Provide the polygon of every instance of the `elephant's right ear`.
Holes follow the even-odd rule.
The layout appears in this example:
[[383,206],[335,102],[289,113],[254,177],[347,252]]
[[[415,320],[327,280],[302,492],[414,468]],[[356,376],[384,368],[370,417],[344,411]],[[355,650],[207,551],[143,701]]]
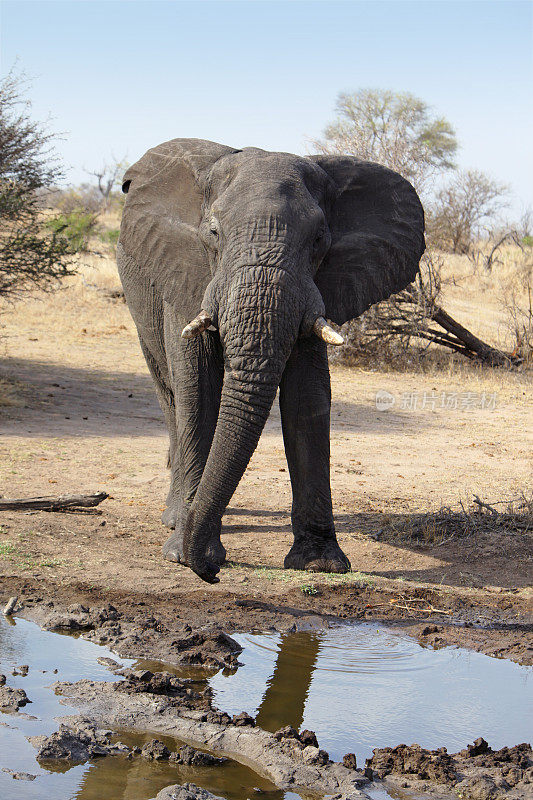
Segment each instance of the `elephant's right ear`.
[[328,220],[332,238],[331,246],[314,279],[323,297],[328,318],[339,324],[357,317],[373,304],[385,299],[404,288],[415,278],[424,249],[424,212],[416,191],[409,182],[397,173],[379,164],[363,161],[351,156],[310,156],[329,176],[335,185]]
[[159,294],[171,304],[178,299],[184,311],[195,316],[199,309],[205,289],[211,278],[207,255],[198,234],[204,196],[205,177],[212,166],[221,157],[239,151],[212,142],[196,139],[174,139],[150,150],[124,173],[122,188],[127,195],[121,225],[120,244],[124,251],[139,267]]

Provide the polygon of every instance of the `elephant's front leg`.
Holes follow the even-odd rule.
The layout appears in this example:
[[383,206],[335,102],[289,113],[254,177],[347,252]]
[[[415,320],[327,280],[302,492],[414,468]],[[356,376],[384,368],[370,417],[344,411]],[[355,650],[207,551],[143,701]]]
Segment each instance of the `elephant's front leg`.
[[316,337],[299,339],[287,363],[280,386],[280,404],[283,434],[293,493],[292,520],[294,543],[284,562],[285,568],[344,573],[350,569],[350,563],[337,542],[333,517],[330,482],[330,420],[331,390],[326,345]]
[[[175,401],[175,423],[176,429],[175,446],[171,451],[172,486],[169,495],[175,507],[167,509],[175,520],[175,530],[163,546],[163,555],[168,561],[183,562],[183,528],[207,461],[217,421],[223,377],[222,351],[218,333],[206,332],[194,339],[182,339],[180,333],[185,322],[177,320],[167,308],[165,318],[165,346]],[[226,552],[220,540],[220,528],[214,536],[208,550],[210,560],[220,565],[224,563]]]

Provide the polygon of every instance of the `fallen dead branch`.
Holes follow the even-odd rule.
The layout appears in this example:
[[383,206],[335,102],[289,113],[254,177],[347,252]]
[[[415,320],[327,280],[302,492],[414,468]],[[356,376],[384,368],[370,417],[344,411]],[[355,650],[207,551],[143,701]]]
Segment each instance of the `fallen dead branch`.
[[5,498],[0,499],[0,511],[11,511],[40,510],[49,512],[74,510],[92,508],[98,505],[104,500],[108,498],[109,494],[104,492],[88,495],[67,495],[56,497],[50,497],[14,498],[11,499]]
[[489,511],[492,515],[498,515],[499,513],[494,507],[487,503],[483,501],[476,495],[474,495],[474,503],[480,507],[480,509],[485,509]]

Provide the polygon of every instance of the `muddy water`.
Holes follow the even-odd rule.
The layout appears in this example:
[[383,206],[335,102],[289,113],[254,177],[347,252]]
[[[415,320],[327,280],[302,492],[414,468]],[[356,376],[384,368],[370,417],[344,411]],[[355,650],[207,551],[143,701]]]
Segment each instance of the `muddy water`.
[[[245,710],[257,716],[258,724],[270,731],[287,724],[316,730],[320,744],[337,760],[346,752],[355,752],[361,766],[374,747],[416,742],[430,749],[444,745],[454,752],[482,734],[494,748],[532,739],[533,669],[458,649],[426,650],[413,640],[377,625],[363,624],[305,633],[236,636],[245,648],[239,659],[245,664],[234,675],[204,675],[215,691],[215,704],[233,714]],[[148,800],[166,785],[191,781],[231,800],[298,800],[299,795],[279,790],[247,768],[230,761],[222,767],[200,769],[115,756],[99,759],[89,764],[51,769],[39,766],[26,736],[50,733],[58,727],[54,719],[77,711],[61,704],[48,685],[57,680],[75,681],[82,678],[112,681],[118,679],[96,660],[107,655],[124,664],[171,671],[183,678],[191,674],[159,662],[134,662],[116,657],[105,648],[86,641],[41,630],[31,622],[16,619],[16,625],[0,616],[0,672],[6,674],[8,685],[23,688],[33,702],[14,714],[0,714],[0,800]],[[116,739],[140,747],[154,735],[119,731]],[[15,780],[1,768],[32,773],[37,778],[32,782]],[[14,666],[29,664],[27,677],[11,675]],[[180,741],[158,735],[174,751],[180,746]],[[391,797],[378,789],[375,800]]]
[[[78,711],[61,703],[49,686],[56,681],[74,681],[84,678],[109,681],[119,680],[96,660],[100,657],[110,657],[127,667],[135,663],[131,660],[121,659],[105,648],[81,639],[40,630],[35,624],[21,619],[11,622],[0,615],[0,672],[7,676],[7,685],[24,689],[32,702],[14,713],[0,713],[0,800],[147,800],[155,796],[160,789],[171,784],[191,781],[230,800],[261,798],[265,800],[300,800],[300,796],[290,792],[282,792],[247,768],[231,761],[218,768],[194,768],[148,761],[142,758],[105,757],[84,765],[70,766],[62,763],[56,767],[40,766],[35,759],[35,750],[25,737],[51,733],[59,727],[55,719]],[[154,737],[164,741],[170,749],[176,750],[182,743],[169,737],[118,732],[117,739],[131,746],[141,746]],[[27,772],[37,777],[32,781],[16,780],[2,768],[18,772]],[[27,677],[11,675],[13,668],[25,664],[30,666]],[[170,668],[161,664],[159,669]]]
[[238,659],[245,664],[233,675],[218,674],[209,680],[215,692],[214,703],[231,714],[242,710],[257,716],[257,723],[271,732],[285,725],[316,730],[320,745],[337,761],[347,752],[354,752],[361,766],[374,748],[414,742],[428,748],[447,747],[449,752],[456,752],[481,735],[495,748],[531,740],[533,733],[533,669],[465,650],[450,648],[439,650],[424,648],[413,639],[372,624],[331,628],[323,632],[301,632],[282,635],[242,635],[234,637],[245,647]]

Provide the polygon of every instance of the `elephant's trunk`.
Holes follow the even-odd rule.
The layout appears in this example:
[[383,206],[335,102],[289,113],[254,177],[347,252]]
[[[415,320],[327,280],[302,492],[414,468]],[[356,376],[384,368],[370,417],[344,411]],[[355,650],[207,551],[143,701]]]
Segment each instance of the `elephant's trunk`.
[[272,406],[284,367],[310,306],[311,288],[296,280],[290,272],[276,268],[266,268],[254,266],[239,273],[225,288],[219,289],[215,304],[209,308],[209,313],[216,318],[224,346],[225,360],[225,376],[217,425],[210,452],[203,474],[184,526],[184,554],[186,562],[200,577],[209,582],[215,582],[218,567],[206,559],[206,550],[212,537],[218,534],[221,517],[237,486],[256,447]]
[[187,564],[204,580],[213,583],[219,568],[208,562],[205,553],[211,538],[218,533],[221,517],[237,486],[256,447],[276,394],[277,383],[273,380],[268,384],[260,384],[252,389],[226,374],[218,421],[210,453],[200,484],[186,520],[184,532],[184,553]]

